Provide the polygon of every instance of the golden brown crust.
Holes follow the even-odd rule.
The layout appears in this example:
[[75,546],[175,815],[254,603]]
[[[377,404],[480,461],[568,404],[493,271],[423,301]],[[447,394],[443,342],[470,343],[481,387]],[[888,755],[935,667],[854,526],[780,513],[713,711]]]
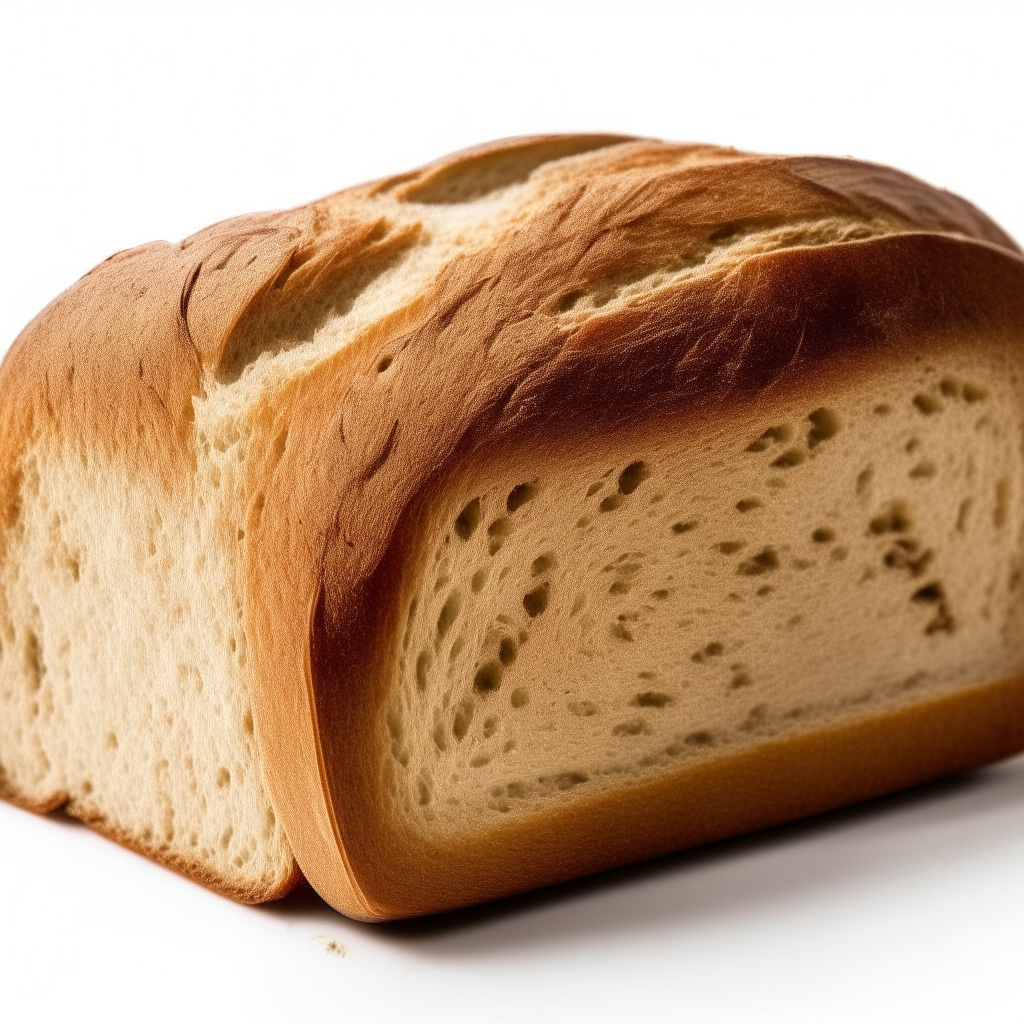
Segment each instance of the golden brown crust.
[[[398,541],[403,512],[453,466],[530,435],[609,431],[648,415],[692,415],[786,390],[811,373],[843,374],[873,358],[929,336],[936,345],[965,330],[1016,342],[1024,306],[1024,265],[1001,232],[965,203],[892,172],[836,161],[753,158],[706,166],[600,177],[564,188],[520,230],[445,268],[417,321],[325,363],[280,399],[273,431],[288,427],[288,442],[269,479],[253,564],[251,620],[261,678],[276,683],[259,695],[261,730],[272,787],[307,875],[320,893],[346,913],[371,919],[443,909],[609,865],[595,852],[578,859],[558,847],[574,866],[564,874],[504,855],[473,881],[459,865],[479,860],[468,851],[448,854],[411,888],[398,877],[418,878],[412,861],[403,862],[374,797],[376,780],[365,778],[369,740],[359,734],[374,689],[372,667],[393,592],[382,567]],[[722,266],[587,320],[560,317],[567,296],[661,266],[683,251],[750,231],[836,216],[874,225],[879,237],[811,248],[798,245]],[[1022,738],[1016,733],[1008,747],[975,735],[968,755],[927,761],[935,773],[1009,752]],[[793,793],[795,804],[822,809],[848,800],[845,781],[830,796]],[[884,774],[862,788],[867,796],[930,776]],[[755,820],[738,812],[726,831],[784,819],[777,810]],[[530,843],[552,834],[553,818],[529,825]],[[886,735],[887,717],[863,728]],[[440,876],[460,879],[453,891],[439,884]],[[573,849],[595,850],[591,833]],[[663,850],[688,841],[681,832]]]
[[168,848],[147,842],[123,829],[111,825],[96,809],[71,803],[68,794],[62,791],[55,792],[43,800],[26,799],[13,790],[0,787],[0,798],[29,812],[41,814],[63,811],[112,841],[220,894],[243,903],[257,904],[283,898],[304,882],[304,877],[297,863],[293,861],[289,872],[285,878],[268,878],[264,883],[245,886],[236,884],[213,869],[200,858],[188,858],[175,853]]
[[242,903],[258,904],[285,897],[303,882],[304,878],[298,864],[293,861],[290,871],[283,879],[272,877],[255,884],[241,885],[212,868],[200,858],[183,856],[165,847],[149,843],[121,828],[113,826],[100,815],[83,808],[72,808],[62,804],[45,808],[45,812],[62,809],[108,839],[224,896]]
[[[20,336],[0,371],[6,402],[0,416],[0,506],[7,522],[18,503],[20,456],[39,435],[54,436],[154,479],[172,494],[189,478],[194,460],[192,401],[216,382],[231,383],[260,354],[300,343],[345,305],[345,277],[378,273],[420,236],[414,220],[397,227],[365,205],[375,196],[428,205],[470,201],[524,181],[547,161],[579,153],[575,173],[551,180],[542,200],[486,245],[454,256],[424,293],[264,400],[250,452],[246,623],[254,664],[256,733],[273,802],[307,877],[328,901],[353,916],[376,919],[456,906],[870,796],[1012,752],[1024,744],[1021,683],[1007,683],[823,736],[766,747],[672,782],[674,796],[652,784],[650,801],[679,800],[679,810],[643,824],[650,839],[594,850],[594,827],[624,836],[651,803],[607,799],[534,824],[522,835],[523,869],[500,882],[480,866],[480,851],[466,851],[459,889],[435,888],[438,870],[418,881],[415,865],[387,849],[359,763],[362,740],[348,728],[371,697],[380,623],[389,615],[388,561],[401,554],[399,527],[410,508],[458,465],[545,431],[601,434],[652,416],[688,416],[782,393],[812,373],[841,376],[906,345],[943,344],[958,332],[1018,345],[1024,316],[1024,260],[1014,242],[967,202],[886,168],[827,158],[757,157],[725,150],[595,135],[501,142],[289,212],[245,217],[214,226],[177,245],[158,243],[112,257],[44,310]],[[702,805],[697,783],[729,797],[733,811],[686,831],[676,819]],[[788,793],[751,809],[751,773],[788,782]],[[859,743],[888,745],[888,767],[865,775],[855,753]],[[631,300],[627,286],[668,267],[672,282]],[[583,843],[584,856],[538,845],[543,834]],[[223,892],[226,883],[178,862],[169,865]],[[581,316],[575,306],[586,294],[614,299]],[[976,725],[950,727],[960,710]],[[911,745],[897,757],[896,734]]]

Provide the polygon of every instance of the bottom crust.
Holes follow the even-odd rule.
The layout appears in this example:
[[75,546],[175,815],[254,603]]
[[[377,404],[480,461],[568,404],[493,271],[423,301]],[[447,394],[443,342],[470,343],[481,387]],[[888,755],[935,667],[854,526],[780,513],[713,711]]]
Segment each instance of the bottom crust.
[[[519,823],[510,823],[458,848],[426,849],[363,819],[362,828],[346,830],[346,850],[362,895],[361,906],[354,905],[351,889],[322,878],[311,880],[322,896],[345,914],[365,920],[383,920],[435,913],[518,893],[843,807],[1007,757],[1024,750],[1024,676],[1017,676],[852,724],[774,742]],[[379,858],[380,851],[390,848],[391,856]]]
[[5,801],[24,810],[39,814],[62,812],[78,820],[105,838],[223,896],[245,904],[258,904],[284,898],[302,884],[306,879],[294,858],[289,871],[283,878],[249,885],[240,885],[213,870],[199,858],[189,858],[143,843],[124,830],[110,826],[104,820],[81,813],[71,813],[67,807],[69,796],[61,792],[44,801],[34,801],[23,799],[10,792],[3,792],[0,796]]

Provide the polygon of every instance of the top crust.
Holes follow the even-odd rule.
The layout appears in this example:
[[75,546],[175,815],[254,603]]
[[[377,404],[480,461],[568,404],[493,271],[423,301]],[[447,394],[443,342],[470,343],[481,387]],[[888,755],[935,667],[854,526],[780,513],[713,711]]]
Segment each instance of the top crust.
[[[0,370],[6,400],[0,418],[0,539],[18,516],[21,456],[42,437],[122,467],[127,475],[186,500],[197,460],[196,411],[206,401],[228,402],[251,431],[242,493],[232,514],[249,537],[241,569],[257,739],[273,801],[303,871],[322,895],[347,914],[372,919],[436,910],[553,879],[557,871],[502,886],[479,871],[463,894],[390,892],[371,866],[394,853],[364,838],[376,811],[357,758],[363,739],[347,730],[371,689],[390,593],[383,565],[402,540],[403,515],[455,468],[542,436],[591,435],[670,415],[720,415],[801,386],[812,375],[846,378],[908,346],[943,346],[964,330],[1016,344],[1024,317],[1024,259],[1017,244],[968,202],[887,168],[842,159],[770,157],[612,136],[556,136],[504,141],[451,157],[416,172],[355,188],[289,212],[237,217],[175,244],[155,243],[111,257],[52,303],[20,335]],[[423,283],[382,303],[339,348],[318,350],[313,340],[429,237],[434,208],[454,218],[469,209],[495,210],[448,248]]]

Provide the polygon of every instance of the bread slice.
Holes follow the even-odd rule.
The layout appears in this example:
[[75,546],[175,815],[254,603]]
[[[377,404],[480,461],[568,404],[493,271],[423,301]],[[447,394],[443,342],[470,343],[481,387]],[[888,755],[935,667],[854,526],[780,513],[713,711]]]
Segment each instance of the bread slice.
[[0,793],[35,810],[62,807],[115,839],[241,900],[273,899],[305,876],[339,910],[368,921],[433,912],[477,902],[876,795],[1024,749],[1024,350],[1024,259],[1014,242],[968,203],[889,169],[847,160],[773,157],[612,136],[561,136],[501,141],[289,212],[228,220],[176,245],[160,242],[111,257],[43,311],[17,340],[0,371]]

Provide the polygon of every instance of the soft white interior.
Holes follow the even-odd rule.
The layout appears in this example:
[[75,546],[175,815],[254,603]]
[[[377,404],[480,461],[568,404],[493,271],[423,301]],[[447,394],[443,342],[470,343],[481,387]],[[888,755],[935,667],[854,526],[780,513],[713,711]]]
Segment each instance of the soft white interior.
[[429,513],[424,552],[408,597],[408,625],[395,656],[392,691],[380,723],[385,773],[396,809],[410,824],[429,832],[461,833],[486,826],[490,820],[583,798],[776,738],[868,716],[1017,673],[1024,667],[1021,600],[1024,474],[1020,368],[965,344],[963,355],[894,367],[842,394],[810,394],[740,428],[681,423],[658,437],[628,438],[602,451],[565,449],[534,463],[522,452],[448,488]]
[[246,681],[246,646],[232,549],[219,518],[221,485],[229,486],[239,467],[216,450],[184,504],[128,483],[118,469],[40,450],[27,461],[21,513],[4,568],[9,605],[0,676],[0,748],[6,784],[30,800],[49,801],[53,794],[67,794],[69,811],[143,847],[204,867],[242,887],[268,885],[288,875],[291,854],[259,774]]

